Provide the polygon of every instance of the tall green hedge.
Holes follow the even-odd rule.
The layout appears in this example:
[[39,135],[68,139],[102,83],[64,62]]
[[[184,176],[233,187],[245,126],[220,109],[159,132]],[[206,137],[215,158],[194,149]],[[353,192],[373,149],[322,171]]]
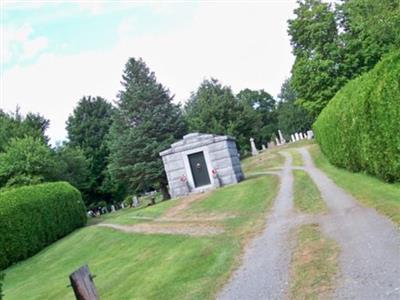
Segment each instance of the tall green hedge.
[[0,270],[5,268],[36,253],[48,245],[66,235],[75,229],[82,226],[86,223],[86,211],[81,196],[80,192],[68,183],[64,182],[55,182],[23,187],[0,193]]
[[396,51],[387,56],[370,71],[350,82],[340,90],[321,113],[313,126],[317,141],[323,152],[333,164],[357,172],[362,171],[379,177],[389,182],[400,181],[400,51]]

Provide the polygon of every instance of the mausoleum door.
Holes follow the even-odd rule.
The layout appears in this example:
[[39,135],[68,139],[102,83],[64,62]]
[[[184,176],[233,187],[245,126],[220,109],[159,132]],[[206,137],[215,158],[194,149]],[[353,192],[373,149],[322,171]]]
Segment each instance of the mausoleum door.
[[199,152],[188,155],[188,157],[192,174],[195,186],[196,187],[198,187],[210,184],[210,179],[208,171],[203,152]]

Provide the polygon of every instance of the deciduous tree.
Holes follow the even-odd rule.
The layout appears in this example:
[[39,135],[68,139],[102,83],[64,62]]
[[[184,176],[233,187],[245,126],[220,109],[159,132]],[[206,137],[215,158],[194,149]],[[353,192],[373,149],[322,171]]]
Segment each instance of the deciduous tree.
[[12,138],[8,145],[5,147],[5,151],[0,154],[0,186],[16,186],[34,184],[45,181],[47,179],[51,178],[55,163],[51,150],[41,139],[27,136],[23,138]]
[[[104,182],[106,175],[106,170],[108,162],[109,151],[106,139],[112,123],[112,118],[114,111],[112,104],[100,97],[94,97],[88,96],[81,99],[75,108],[72,115],[68,118],[66,127],[69,141],[68,145],[72,147],[77,147],[82,150],[88,162],[89,178],[89,187],[84,192],[86,202],[95,202],[100,200],[111,200],[111,192],[105,188]],[[70,156],[71,151],[75,151],[78,156],[77,150],[67,150],[58,154]]]

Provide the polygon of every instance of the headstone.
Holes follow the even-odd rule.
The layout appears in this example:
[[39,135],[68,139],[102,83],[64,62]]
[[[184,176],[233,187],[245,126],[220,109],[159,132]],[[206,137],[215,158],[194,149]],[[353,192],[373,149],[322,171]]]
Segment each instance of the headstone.
[[134,196],[133,199],[132,204],[133,202],[133,205],[135,208],[139,206],[140,204],[140,202],[137,196]]
[[274,142],[272,141],[267,143],[267,147],[270,149],[275,147],[276,146]]
[[299,134],[296,132],[295,135],[295,140],[298,141],[300,140]]
[[121,208],[124,209],[125,207],[124,202],[121,203]]
[[115,206],[113,205],[111,205],[111,212],[115,212],[116,210],[115,211]]
[[291,134],[291,142],[295,142],[295,138],[293,134]]
[[307,133],[307,137],[309,140],[313,139],[314,135],[312,130],[308,130]]
[[266,147],[263,143],[262,146],[262,150],[266,150]]
[[276,144],[278,146],[280,146],[280,142],[278,138],[275,138]]
[[254,140],[253,138],[250,138],[251,147],[251,151],[253,156],[258,155],[258,151],[255,145]]
[[282,134],[281,130],[278,130],[279,137],[280,141],[280,144],[285,144],[286,142]]

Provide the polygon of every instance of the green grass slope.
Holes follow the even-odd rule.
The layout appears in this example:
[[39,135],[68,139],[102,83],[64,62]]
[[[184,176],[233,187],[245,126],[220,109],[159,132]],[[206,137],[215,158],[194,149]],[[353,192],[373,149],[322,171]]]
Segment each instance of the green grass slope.
[[[188,208],[187,215],[210,216],[224,212],[233,216],[219,222],[224,229],[224,233],[212,236],[198,237],[168,234],[140,234],[126,233],[103,227],[89,226],[79,230],[48,247],[33,257],[7,269],[4,285],[5,299],[74,299],[72,290],[69,286],[68,275],[82,265],[87,263],[92,273],[96,275],[94,280],[101,299],[211,299],[228,278],[231,271],[235,268],[245,243],[264,223],[266,210],[271,206],[278,186],[276,176],[264,176],[246,180],[239,184],[222,188],[215,191],[207,199],[193,203],[193,207]],[[150,217],[158,217],[169,208],[180,203],[181,199],[162,203],[153,207],[138,209],[126,209],[121,212],[110,214],[101,220],[108,223],[133,224],[139,221],[133,217],[139,216]]]

